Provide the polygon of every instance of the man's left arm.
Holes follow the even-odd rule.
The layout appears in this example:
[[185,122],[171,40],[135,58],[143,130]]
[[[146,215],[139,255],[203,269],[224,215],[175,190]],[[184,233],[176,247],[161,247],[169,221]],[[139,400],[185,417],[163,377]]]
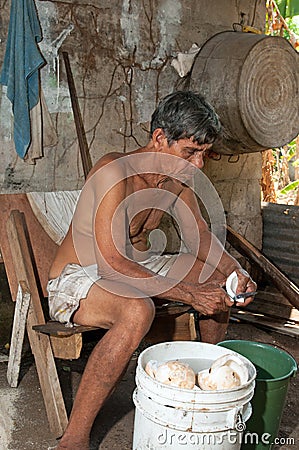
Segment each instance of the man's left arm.
[[[223,275],[223,284],[225,284],[226,279],[232,272],[236,271],[238,278],[238,285],[236,293],[253,292],[256,290],[256,285],[248,274],[234,257],[227,252],[224,246],[214,234],[210,230],[200,211],[195,195],[189,187],[184,188],[179,197],[180,201],[176,202],[175,209],[178,221],[182,231],[183,236],[183,240],[189,251],[201,261],[211,266]],[[245,305],[252,301],[252,296],[243,303]],[[196,230],[194,226],[196,223]],[[193,216],[192,220],[189,219]]]

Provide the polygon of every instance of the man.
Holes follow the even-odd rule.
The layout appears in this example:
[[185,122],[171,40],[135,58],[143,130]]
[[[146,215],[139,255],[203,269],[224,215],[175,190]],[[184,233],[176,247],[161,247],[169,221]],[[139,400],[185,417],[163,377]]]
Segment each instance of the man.
[[[50,272],[49,291],[49,304],[51,317],[62,322],[103,327],[109,330],[95,347],[87,363],[75,400],[68,426],[57,449],[84,450],[89,448],[89,435],[95,417],[122,375],[133,353],[151,326],[155,313],[153,298],[179,301],[191,306],[201,313],[204,319],[200,321],[201,338],[205,342],[216,343],[224,338],[229,316],[229,308],[234,303],[223,288],[228,276],[235,271],[238,277],[237,292],[254,292],[256,285],[235,259],[226,252],[218,240],[210,231],[199,210],[192,182],[194,175],[203,167],[205,155],[219,135],[221,130],[219,119],[210,105],[198,94],[191,92],[176,92],[163,99],[152,116],[150,140],[146,146],[126,154],[120,153],[111,153],[104,156],[96,163],[89,175],[79,199],[71,226],[57,253]],[[174,211],[184,245],[183,251],[178,255],[163,255],[164,244],[159,233],[156,242],[151,232],[157,229],[165,211]],[[244,303],[245,307],[253,298],[249,297]]]

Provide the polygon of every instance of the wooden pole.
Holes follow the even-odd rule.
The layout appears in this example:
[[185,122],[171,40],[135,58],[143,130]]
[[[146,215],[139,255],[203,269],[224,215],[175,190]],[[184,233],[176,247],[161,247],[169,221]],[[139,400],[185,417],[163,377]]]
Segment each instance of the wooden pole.
[[297,286],[290,280],[254,246],[238,233],[229,226],[227,226],[227,240],[232,246],[244,256],[248,258],[251,262],[258,266],[271,281],[275,286],[290,302],[293,306],[299,309],[299,287]]
[[86,180],[87,175],[92,168],[92,164],[87,141],[83,122],[77,97],[76,90],[68,56],[68,52],[62,52],[63,57],[65,65],[68,84],[71,100],[74,117],[79,145],[82,162],[84,175]]
[[28,312],[31,298],[31,295],[27,285],[24,281],[20,281],[18,287],[14,316],[12,331],[8,365],[7,372],[7,378],[8,382],[11,387],[17,387],[18,385],[19,376],[21,361],[21,357],[26,325]]

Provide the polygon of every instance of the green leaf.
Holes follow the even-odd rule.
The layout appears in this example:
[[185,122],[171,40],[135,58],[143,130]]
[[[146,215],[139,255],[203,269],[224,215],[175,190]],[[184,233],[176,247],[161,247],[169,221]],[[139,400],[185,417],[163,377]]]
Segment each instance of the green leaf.
[[283,188],[280,192],[281,194],[285,194],[291,191],[296,189],[299,185],[299,180],[295,180],[297,181],[292,182]]
[[299,5],[297,0],[277,0],[277,4],[279,9],[281,13],[284,18],[288,17],[292,17],[299,14]]

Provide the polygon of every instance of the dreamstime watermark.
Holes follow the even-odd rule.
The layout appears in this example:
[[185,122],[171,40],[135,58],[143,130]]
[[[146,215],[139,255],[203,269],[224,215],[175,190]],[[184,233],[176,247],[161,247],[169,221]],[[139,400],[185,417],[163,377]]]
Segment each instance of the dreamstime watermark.
[[281,437],[272,439],[270,433],[264,433],[260,435],[254,432],[240,432],[233,430],[227,430],[226,432],[204,433],[203,432],[199,433],[171,431],[170,429],[166,429],[157,436],[157,445],[160,446],[164,445],[171,446],[175,449],[185,446],[201,446],[205,445],[216,446],[220,446],[225,443],[233,445],[236,444],[245,444],[256,445],[260,444],[265,445],[275,444],[276,445],[295,445],[295,438],[289,437],[285,438]]
[[[176,189],[161,188],[160,184],[153,188],[143,187],[140,181],[144,175],[171,181],[172,185],[177,183],[178,192],[182,182],[188,186],[193,193],[201,202],[207,213],[211,231],[217,239],[211,242],[207,258],[199,275],[199,283],[205,282],[213,273],[222,255],[226,237],[225,216],[222,203],[215,188],[203,172],[187,161],[177,156],[162,153],[149,152],[125,155],[110,162],[99,169],[88,179],[81,192],[73,220],[72,233],[75,250],[81,266],[85,267],[97,263],[100,274],[109,282],[104,287],[113,293],[130,296],[133,292],[128,288],[127,295],[124,289],[124,285],[134,288],[134,297],[156,296],[172,288],[188,274],[194,265],[200,244],[200,236],[192,204],[187,197],[177,195]],[[165,252],[167,238],[163,230],[152,230],[148,237],[149,249],[145,252],[137,251],[132,243],[130,226],[135,222],[137,226],[143,224],[150,210],[166,212],[173,218],[179,231],[181,242],[179,254],[186,253],[185,243],[188,243],[187,250],[194,258],[184,259],[184,263],[179,266],[180,279],[168,279],[161,283],[161,277],[156,276],[132,277],[126,267],[116,270],[110,257],[112,246],[128,263],[144,261],[153,256],[157,258]],[[137,178],[140,185],[135,189]],[[93,236],[88,235],[92,229]],[[99,282],[96,277],[93,282]],[[180,263],[178,258],[175,264]]]

